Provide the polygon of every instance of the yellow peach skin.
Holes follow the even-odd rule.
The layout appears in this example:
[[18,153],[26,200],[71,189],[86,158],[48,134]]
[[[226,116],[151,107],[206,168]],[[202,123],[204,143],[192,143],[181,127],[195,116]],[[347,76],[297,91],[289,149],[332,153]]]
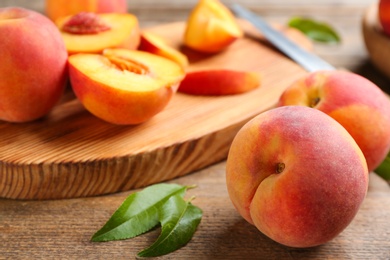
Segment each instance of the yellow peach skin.
[[178,50],[172,47],[167,43],[160,37],[150,32],[145,31],[141,33],[141,38],[140,45],[138,49],[142,51],[146,51],[155,54],[172,60],[176,62],[184,68],[188,66],[189,62],[187,57],[182,53]]
[[224,69],[207,70],[187,72],[185,77],[181,83],[180,83],[178,91],[183,93],[195,95],[230,95],[243,93],[254,89],[260,87],[260,77],[258,73],[253,72],[239,71]]
[[228,156],[226,168],[226,178],[229,195],[233,204],[238,211],[248,222],[253,224],[263,233],[275,241],[291,247],[311,247],[326,243],[335,237],[347,227],[355,216],[366,194],[368,186],[368,172],[365,158],[354,140],[342,126],[329,116],[315,109],[299,106],[287,106],[273,109],[259,115],[247,123],[238,133],[232,143]]
[[96,54],[76,54],[69,57],[69,64],[70,76],[72,87],[77,97],[85,107],[89,111],[96,116],[110,123],[122,125],[140,124],[148,120],[164,109],[177,89],[177,86],[184,76],[184,71],[177,63],[162,57],[142,51],[134,51],[123,49],[106,49],[102,55]]
[[[115,13],[105,14],[79,13],[72,16],[62,17],[56,20],[57,27],[59,28],[69,54],[84,53],[100,53],[107,48],[116,48],[137,49],[139,45],[140,39],[139,25],[137,17],[131,14],[119,14]],[[95,22],[95,27],[90,25]],[[69,26],[69,24],[75,24],[75,26]]]
[[13,122],[25,122],[34,120],[44,116],[56,105],[62,95],[66,84],[67,76],[67,54],[64,43],[58,30],[51,20],[39,13],[25,9],[13,7],[0,9],[0,86],[0,119]]
[[45,0],[45,11],[47,16],[55,22],[58,18],[76,14],[80,12],[108,13],[127,13],[127,0]]
[[237,39],[242,37],[243,33],[237,22],[229,9],[222,4],[219,0],[200,0],[191,12],[188,18],[184,38],[184,44],[189,47],[197,51],[208,53],[214,53],[219,52],[226,48]]
[[390,100],[375,84],[364,78],[356,74],[345,71],[319,71],[303,77],[295,82],[281,95],[278,106],[291,105],[300,105],[312,107],[322,111],[330,116],[340,123],[353,137],[363,152],[367,161],[369,171],[374,170],[383,160],[386,156],[390,148]]

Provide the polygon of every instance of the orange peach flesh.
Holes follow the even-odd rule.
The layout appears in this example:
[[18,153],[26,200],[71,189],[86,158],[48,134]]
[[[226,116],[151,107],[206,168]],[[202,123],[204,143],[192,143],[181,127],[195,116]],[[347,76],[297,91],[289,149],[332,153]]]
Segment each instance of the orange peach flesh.
[[138,51],[133,51],[122,49],[106,49],[102,55],[92,54],[84,54],[72,55],[69,59],[71,80],[72,86],[78,98],[89,111],[98,117],[106,121],[116,124],[139,124],[149,119],[161,111],[167,104],[176,91],[178,83],[184,77],[184,73],[181,67],[175,63],[169,60],[149,53]]
[[149,52],[167,58],[176,62],[184,68],[188,66],[189,62],[187,57],[182,53],[176,49],[168,45],[163,39],[156,35],[152,33],[148,32],[142,32],[141,34],[141,38],[140,45],[138,49],[140,50]]
[[63,17],[76,14],[80,12],[108,13],[127,13],[127,4],[126,0],[82,0],[84,1],[76,0],[45,0],[45,11],[48,17],[54,21],[61,17]]
[[192,11],[188,19],[184,37],[184,44],[191,48],[203,52],[209,52],[211,53],[220,51],[228,46],[238,38],[242,37],[243,33],[241,29],[238,25],[234,17],[231,13],[222,3],[217,0],[200,0],[199,2]]
[[321,72],[313,73],[293,83],[281,96],[279,102],[278,106],[289,105],[301,105],[315,108],[327,114],[343,125],[356,141],[366,157],[369,171],[373,170],[380,164],[387,154],[390,148],[390,101],[377,86],[364,78],[348,72],[338,71],[336,72]]
[[184,93],[195,95],[227,95],[243,93],[254,89],[260,86],[260,77],[258,73],[241,71],[227,70],[222,69],[218,70],[210,70],[187,72],[186,76],[180,84],[178,91]]
[[310,247],[325,243],[333,238],[338,234],[351,222],[358,210],[366,194],[368,182],[368,172],[364,156],[353,139],[342,126],[332,119],[319,111],[305,107],[295,106],[278,108],[261,114],[244,126],[238,133],[233,142],[227,159],[226,174],[227,186],[231,200],[238,211],[247,221],[253,224],[262,232],[274,240],[287,246],[300,247]]
[[139,45],[140,40],[138,19],[133,14],[99,14],[98,16],[104,24],[111,29],[98,32],[94,34],[77,34],[66,32],[63,28],[64,26],[73,16],[59,18],[56,22],[57,26],[60,30],[69,54],[84,53],[101,53],[104,49],[113,47],[131,49],[137,49]]

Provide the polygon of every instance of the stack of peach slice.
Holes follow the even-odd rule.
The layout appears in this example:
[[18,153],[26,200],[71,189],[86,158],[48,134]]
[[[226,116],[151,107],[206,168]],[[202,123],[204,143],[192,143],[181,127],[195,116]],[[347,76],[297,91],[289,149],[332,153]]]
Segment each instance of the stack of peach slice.
[[[243,37],[243,33],[237,22],[231,12],[218,0],[200,0],[191,13],[188,19],[184,37],[184,44],[194,50],[206,53],[218,53],[223,51],[227,51],[228,47],[239,38]],[[187,73],[179,88],[179,92],[198,95],[221,95],[236,94],[246,92],[256,88],[260,85],[260,78],[257,72],[229,70],[216,68],[212,70],[191,71]]]
[[[212,55],[216,55],[221,52],[228,51],[229,46],[239,38],[243,37],[243,33],[235,18],[229,10],[219,0],[200,0],[191,12],[187,21],[184,35],[183,44],[187,47],[195,51]],[[227,95],[243,93],[254,89],[260,86],[260,77],[258,73],[249,71],[243,71],[220,68],[213,69],[193,70],[187,71],[186,75],[179,87],[179,92],[195,95]],[[188,62],[178,50],[172,48],[156,36],[149,33],[143,33],[141,40],[141,49],[169,58],[178,62],[183,66],[186,66]]]
[[[71,85],[76,95],[87,110],[96,116],[110,123],[126,125],[145,122],[164,109],[176,91],[194,95],[225,95],[238,94],[257,88],[260,84],[260,79],[258,74],[254,72],[229,70],[221,68],[194,71],[186,69],[191,65],[187,56],[180,50],[171,46],[167,41],[159,36],[147,31],[140,31],[137,17],[129,13],[120,13],[77,12],[78,13],[57,18],[55,22],[61,33],[69,55],[69,68]],[[219,0],[200,0],[189,16],[186,26],[182,45],[197,52],[215,55],[228,50],[229,46],[236,40],[242,37],[243,33],[231,12]],[[94,0],[100,2],[104,0]]]

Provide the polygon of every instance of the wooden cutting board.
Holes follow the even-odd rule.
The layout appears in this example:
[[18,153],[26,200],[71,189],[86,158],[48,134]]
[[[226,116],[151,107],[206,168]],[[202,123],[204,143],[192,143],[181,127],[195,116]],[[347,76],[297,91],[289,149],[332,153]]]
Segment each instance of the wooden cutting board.
[[[117,126],[102,121],[87,112],[69,89],[62,100],[46,118],[35,122],[20,124],[0,122],[0,197],[19,199],[57,199],[101,195],[143,187],[150,184],[167,180],[187,174],[222,160],[226,158],[230,144],[236,133],[246,122],[258,114],[273,107],[283,90],[295,80],[307,72],[273,48],[247,23],[241,22],[247,33],[246,37],[237,41],[224,52],[216,55],[202,56],[181,48],[189,57],[191,64],[188,70],[220,68],[255,71],[261,74],[262,80],[261,87],[245,94],[215,97],[186,95],[178,93],[171,101],[165,110],[146,123],[135,126]],[[179,22],[148,29],[171,41],[172,46],[180,48],[185,23]],[[294,41],[309,49],[310,43],[307,39],[296,31],[289,29],[285,31]]]

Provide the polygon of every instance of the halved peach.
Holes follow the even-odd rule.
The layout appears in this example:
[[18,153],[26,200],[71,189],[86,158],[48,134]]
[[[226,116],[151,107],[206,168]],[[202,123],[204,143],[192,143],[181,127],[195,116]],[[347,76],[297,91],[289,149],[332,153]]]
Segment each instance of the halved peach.
[[252,72],[224,69],[211,69],[209,70],[205,70],[188,72],[180,84],[178,91],[183,93],[195,95],[229,95],[243,93],[254,89],[260,86],[260,77],[258,73]]
[[141,33],[141,39],[139,49],[145,51],[164,57],[172,60],[178,63],[184,68],[188,66],[188,58],[182,53],[178,50],[170,46],[164,39],[157,35],[153,33],[145,31]]
[[116,48],[137,49],[140,41],[139,25],[137,17],[131,14],[116,13],[104,14],[99,14],[84,12],[82,12],[75,15],[60,18],[56,20],[56,25],[60,30],[69,54],[82,53],[101,53],[104,49],[118,47]]
[[243,36],[242,30],[239,26],[235,18],[228,8],[222,4],[219,0],[200,0],[190,14],[187,23],[184,38],[184,44],[189,47],[200,52],[213,53],[218,52],[224,49],[237,39]]
[[96,116],[110,123],[123,125],[138,124],[148,120],[164,109],[177,89],[179,82],[184,78],[184,72],[181,66],[171,60],[149,53],[141,51],[124,49],[107,49],[101,54],[76,54],[69,57],[69,68],[71,84],[76,95],[86,109]]

